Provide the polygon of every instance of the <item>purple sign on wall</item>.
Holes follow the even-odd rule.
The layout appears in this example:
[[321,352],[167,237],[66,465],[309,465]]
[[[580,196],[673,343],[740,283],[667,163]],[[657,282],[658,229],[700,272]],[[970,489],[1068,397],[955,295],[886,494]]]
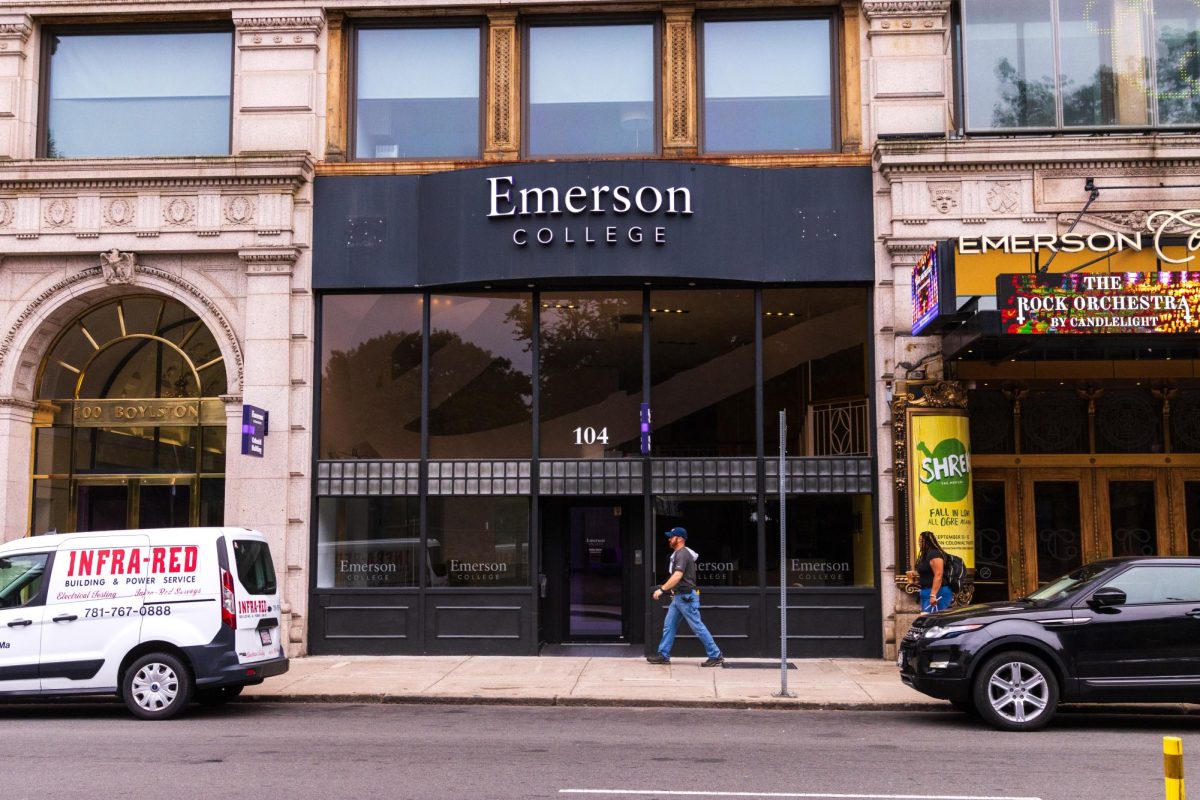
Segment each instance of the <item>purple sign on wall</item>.
[[269,411],[250,405],[243,405],[241,454],[263,458],[265,446],[265,438],[268,433]]

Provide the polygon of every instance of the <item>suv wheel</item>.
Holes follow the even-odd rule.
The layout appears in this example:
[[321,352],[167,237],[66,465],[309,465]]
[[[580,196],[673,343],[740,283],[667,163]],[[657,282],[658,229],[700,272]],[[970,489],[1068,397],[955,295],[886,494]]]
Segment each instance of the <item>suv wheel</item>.
[[1044,661],[1030,654],[1014,652],[1000,654],[988,660],[979,671],[974,687],[975,706],[983,718],[996,728],[1012,731],[1027,731],[1039,729],[1049,722],[1055,711],[1058,700],[1058,686],[1054,674]]
[[183,711],[191,701],[193,690],[192,676],[184,663],[175,656],[164,653],[152,653],[137,659],[127,668],[122,679],[122,697],[131,713],[144,720],[163,720],[173,718]]

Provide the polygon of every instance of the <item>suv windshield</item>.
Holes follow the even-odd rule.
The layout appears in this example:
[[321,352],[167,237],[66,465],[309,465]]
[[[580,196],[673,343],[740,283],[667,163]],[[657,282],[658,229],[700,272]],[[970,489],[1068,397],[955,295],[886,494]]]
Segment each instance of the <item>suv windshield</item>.
[[1099,576],[1111,569],[1114,565],[1110,563],[1095,563],[1080,568],[1040,588],[1023,599],[1028,600],[1046,602],[1062,599],[1071,596]]

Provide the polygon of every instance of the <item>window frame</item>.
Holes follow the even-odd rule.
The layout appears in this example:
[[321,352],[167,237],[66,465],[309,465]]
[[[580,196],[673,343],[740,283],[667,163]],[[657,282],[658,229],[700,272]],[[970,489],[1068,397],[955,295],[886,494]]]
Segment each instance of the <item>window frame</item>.
[[[583,160],[633,160],[662,158],[663,152],[663,115],[664,99],[662,71],[663,43],[663,20],[660,14],[589,14],[570,16],[558,14],[525,16],[520,23],[521,58],[520,101],[520,157],[528,161]],[[645,153],[554,153],[532,154],[529,149],[530,141],[530,82],[531,78],[530,59],[530,31],[536,27],[594,27],[646,24],[651,25],[653,48],[651,56],[653,67],[652,85],[653,89],[653,133],[654,149]]]
[[[152,159],[157,158],[199,157],[219,158],[233,156],[234,117],[237,109],[234,104],[236,79],[237,31],[231,23],[211,20],[191,23],[163,23],[136,25],[127,23],[115,24],[82,24],[48,25],[43,29],[40,40],[41,53],[38,74],[39,85],[37,107],[38,126],[34,158],[52,160],[132,158]],[[155,35],[186,34],[192,33],[227,33],[230,39],[229,90],[230,113],[227,120],[226,153],[203,156],[192,154],[172,156],[168,155],[102,156],[49,156],[50,128],[49,124],[51,63],[51,40],[58,35],[74,36]]]
[[1144,33],[1151,50],[1147,53],[1148,124],[1071,126],[1065,125],[1062,89],[1061,17],[1059,0],[1048,0],[1051,14],[1052,57],[1054,69],[1055,126],[1051,127],[1039,126],[1011,127],[976,127],[970,117],[970,71],[968,61],[969,46],[967,34],[970,23],[970,6],[979,0],[960,0],[958,8],[958,22],[961,31],[954,72],[962,84],[960,90],[962,114],[961,130],[967,135],[977,136],[1048,135],[1130,134],[1164,132],[1185,132],[1200,129],[1200,120],[1183,124],[1163,124],[1159,122],[1158,81],[1158,42],[1153,26],[1153,7],[1149,18],[1150,28]]
[[[50,582],[49,578],[52,572],[57,548],[53,547],[50,549],[6,554],[3,558],[12,558],[46,556],[40,574],[34,579],[40,581],[37,589],[26,602],[15,605],[0,605],[0,611],[24,608],[29,608],[45,606]],[[16,589],[17,595],[33,581],[27,581]],[[25,573],[22,578],[26,577],[30,573]],[[9,585],[0,588],[8,589]]]
[[[741,157],[758,154],[771,155],[788,155],[840,153],[842,148],[842,41],[841,30],[844,20],[838,8],[804,10],[754,10],[698,12],[695,18],[696,49],[695,54],[696,83],[696,132],[697,152],[702,156]],[[707,101],[705,86],[705,58],[706,52],[705,27],[708,22],[787,21],[799,21],[804,20],[826,20],[829,25],[829,48],[830,144],[829,148],[800,150],[709,150],[705,142]]]
[[[486,147],[488,26],[486,19],[475,16],[441,18],[385,19],[356,20],[347,25],[348,55],[346,61],[347,81],[346,117],[346,161],[374,163],[402,163],[440,161],[482,161]],[[360,156],[357,151],[358,111],[358,83],[360,52],[359,33],[365,30],[435,30],[473,28],[479,32],[478,68],[478,122],[475,154],[468,156],[452,156],[374,157]]]

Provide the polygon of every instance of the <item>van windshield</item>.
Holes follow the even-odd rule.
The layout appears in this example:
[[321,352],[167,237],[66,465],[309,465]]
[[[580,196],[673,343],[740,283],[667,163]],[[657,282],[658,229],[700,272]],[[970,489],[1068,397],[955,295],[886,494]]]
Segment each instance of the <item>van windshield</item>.
[[233,546],[237,573],[240,582],[251,595],[271,595],[276,593],[276,581],[275,572],[269,548],[265,541],[234,539]]

